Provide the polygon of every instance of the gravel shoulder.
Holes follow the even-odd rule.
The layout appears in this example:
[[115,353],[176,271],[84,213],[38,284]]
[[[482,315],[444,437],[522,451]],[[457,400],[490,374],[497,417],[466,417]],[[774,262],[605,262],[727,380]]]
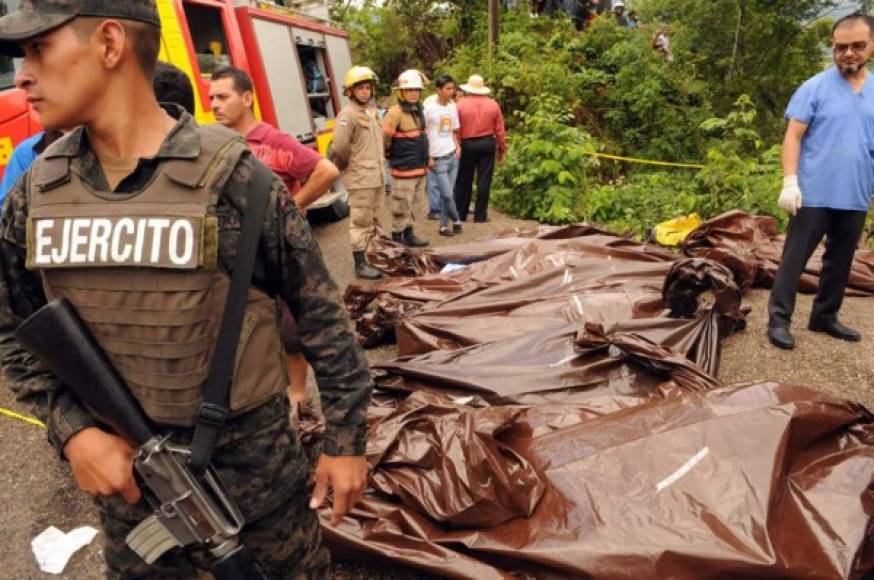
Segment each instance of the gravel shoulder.
[[[720,379],[726,383],[766,378],[810,386],[839,397],[853,399],[874,409],[874,318],[871,314],[874,298],[847,298],[842,313],[842,321],[864,333],[863,342],[854,344],[841,342],[821,334],[811,333],[804,328],[811,301],[811,296],[799,296],[794,332],[799,344],[795,351],[787,352],[770,347],[765,336],[767,291],[753,290],[746,299],[752,307],[747,329],[730,337],[724,345]],[[0,416],[0,502],[5,512],[0,524],[0,561],[4,565],[0,577],[22,579],[57,578],[40,572],[30,549],[30,541],[47,526],[53,525],[65,531],[81,525],[97,526],[96,511],[88,498],[75,489],[67,464],[59,461],[46,441],[43,429]],[[313,228],[327,263],[341,290],[354,279],[346,219],[335,224],[314,219]],[[430,239],[433,245],[448,245],[476,240],[512,227],[532,223],[507,217],[493,210],[491,223],[467,224],[463,235],[445,239],[437,235],[437,222],[424,220],[416,230],[419,235]],[[92,544],[75,555],[67,567],[63,578],[101,578],[102,572],[101,539],[99,535]],[[334,578],[402,578],[426,576],[391,567],[384,569],[340,564],[334,566]],[[368,351],[368,358],[373,362],[390,359],[397,353],[392,345]],[[0,390],[0,406],[21,412],[27,410],[14,400],[8,388]],[[383,216],[383,223],[389,224],[387,210]]]

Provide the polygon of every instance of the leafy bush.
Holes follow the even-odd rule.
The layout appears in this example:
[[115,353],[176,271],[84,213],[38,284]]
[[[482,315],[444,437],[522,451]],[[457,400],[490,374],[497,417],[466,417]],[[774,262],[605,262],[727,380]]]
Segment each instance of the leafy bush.
[[630,233],[642,238],[649,227],[666,220],[696,211],[699,204],[699,197],[694,177],[688,170],[679,169],[663,172],[638,173],[632,176],[628,182],[617,185],[611,184],[598,186],[587,195],[581,213],[581,218],[593,222],[603,224],[618,232]]
[[697,177],[701,199],[696,209],[704,216],[713,216],[735,208],[752,213],[774,215],[784,226],[787,219],[785,213],[778,209],[776,202],[781,183],[780,147],[776,145],[766,149],[762,140],[754,128],[757,115],[756,109],[748,96],[742,95],[735,103],[734,110],[724,118],[713,118],[702,124],[701,129],[713,137],[707,152],[705,167]]
[[551,223],[566,223],[579,220],[584,190],[594,182],[592,171],[596,164],[589,154],[595,151],[596,141],[583,130],[569,125],[573,116],[562,110],[562,101],[558,96],[534,97],[529,111],[516,112],[516,131],[510,135],[508,156],[498,172],[495,184],[495,201],[498,206],[516,216]]
[[600,163],[591,155],[599,149],[599,142],[578,128],[569,126],[570,114],[555,112],[560,103],[557,97],[535,98],[530,112],[519,114],[517,133],[511,137],[507,162],[501,167],[496,180],[496,201],[501,208],[516,216],[552,223],[566,223],[584,219],[609,226],[615,230],[643,236],[648,228],[665,220],[695,212],[706,219],[732,209],[772,215],[785,224],[785,214],[776,208],[776,198],[780,185],[779,147],[764,148],[762,140],[754,129],[756,111],[748,97],[742,96],[735,104],[733,111],[723,118],[711,118],[702,123],[698,132],[707,143],[704,168],[700,171],[678,168],[663,170],[633,170],[610,183],[599,183]]

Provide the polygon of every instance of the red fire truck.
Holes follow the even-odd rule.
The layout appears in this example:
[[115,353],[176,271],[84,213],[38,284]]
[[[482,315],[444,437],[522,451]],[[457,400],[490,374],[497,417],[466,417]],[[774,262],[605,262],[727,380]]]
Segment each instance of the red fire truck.
[[[334,118],[346,101],[342,91],[342,80],[351,63],[347,33],[331,25],[328,17],[327,0],[298,1],[296,9],[281,7],[272,2],[253,0],[156,0],[163,27],[160,59],[173,64],[187,73],[193,83],[197,120],[205,124],[214,122],[209,103],[208,92],[210,74],[220,66],[231,64],[249,72],[254,81],[256,92],[256,112],[260,118],[325,153],[330,142]],[[14,76],[18,60],[0,56],[0,178],[15,144],[41,129],[37,116],[28,105],[21,91],[14,88]],[[345,192],[340,184],[313,205],[313,209],[328,208],[338,217],[344,217],[348,210]],[[0,15],[16,10],[20,0],[0,0]]]

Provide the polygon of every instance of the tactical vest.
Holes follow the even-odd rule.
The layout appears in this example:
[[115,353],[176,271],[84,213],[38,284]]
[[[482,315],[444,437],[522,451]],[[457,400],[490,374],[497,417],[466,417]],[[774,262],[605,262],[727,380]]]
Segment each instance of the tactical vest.
[[[218,233],[215,203],[246,147],[238,135],[220,127],[198,128],[202,151],[196,160],[169,159],[160,165],[148,185],[138,193],[122,194],[92,190],[71,167],[69,158],[49,154],[35,162],[28,187],[27,267],[40,273],[48,299],[64,297],[70,301],[151,419],[160,424],[191,426],[195,421],[216,342],[230,277],[217,267]],[[274,299],[250,287],[230,398],[231,414],[247,411],[285,389],[288,385]]]

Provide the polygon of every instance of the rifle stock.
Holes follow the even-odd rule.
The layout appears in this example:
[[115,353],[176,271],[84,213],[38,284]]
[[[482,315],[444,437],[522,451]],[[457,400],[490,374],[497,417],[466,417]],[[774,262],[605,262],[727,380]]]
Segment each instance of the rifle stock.
[[88,406],[97,417],[111,427],[120,435],[140,447],[155,436],[155,432],[148,418],[115,369],[68,301],[62,298],[48,303],[24,321],[15,332],[16,339],[29,350],[43,360],[53,373]]

